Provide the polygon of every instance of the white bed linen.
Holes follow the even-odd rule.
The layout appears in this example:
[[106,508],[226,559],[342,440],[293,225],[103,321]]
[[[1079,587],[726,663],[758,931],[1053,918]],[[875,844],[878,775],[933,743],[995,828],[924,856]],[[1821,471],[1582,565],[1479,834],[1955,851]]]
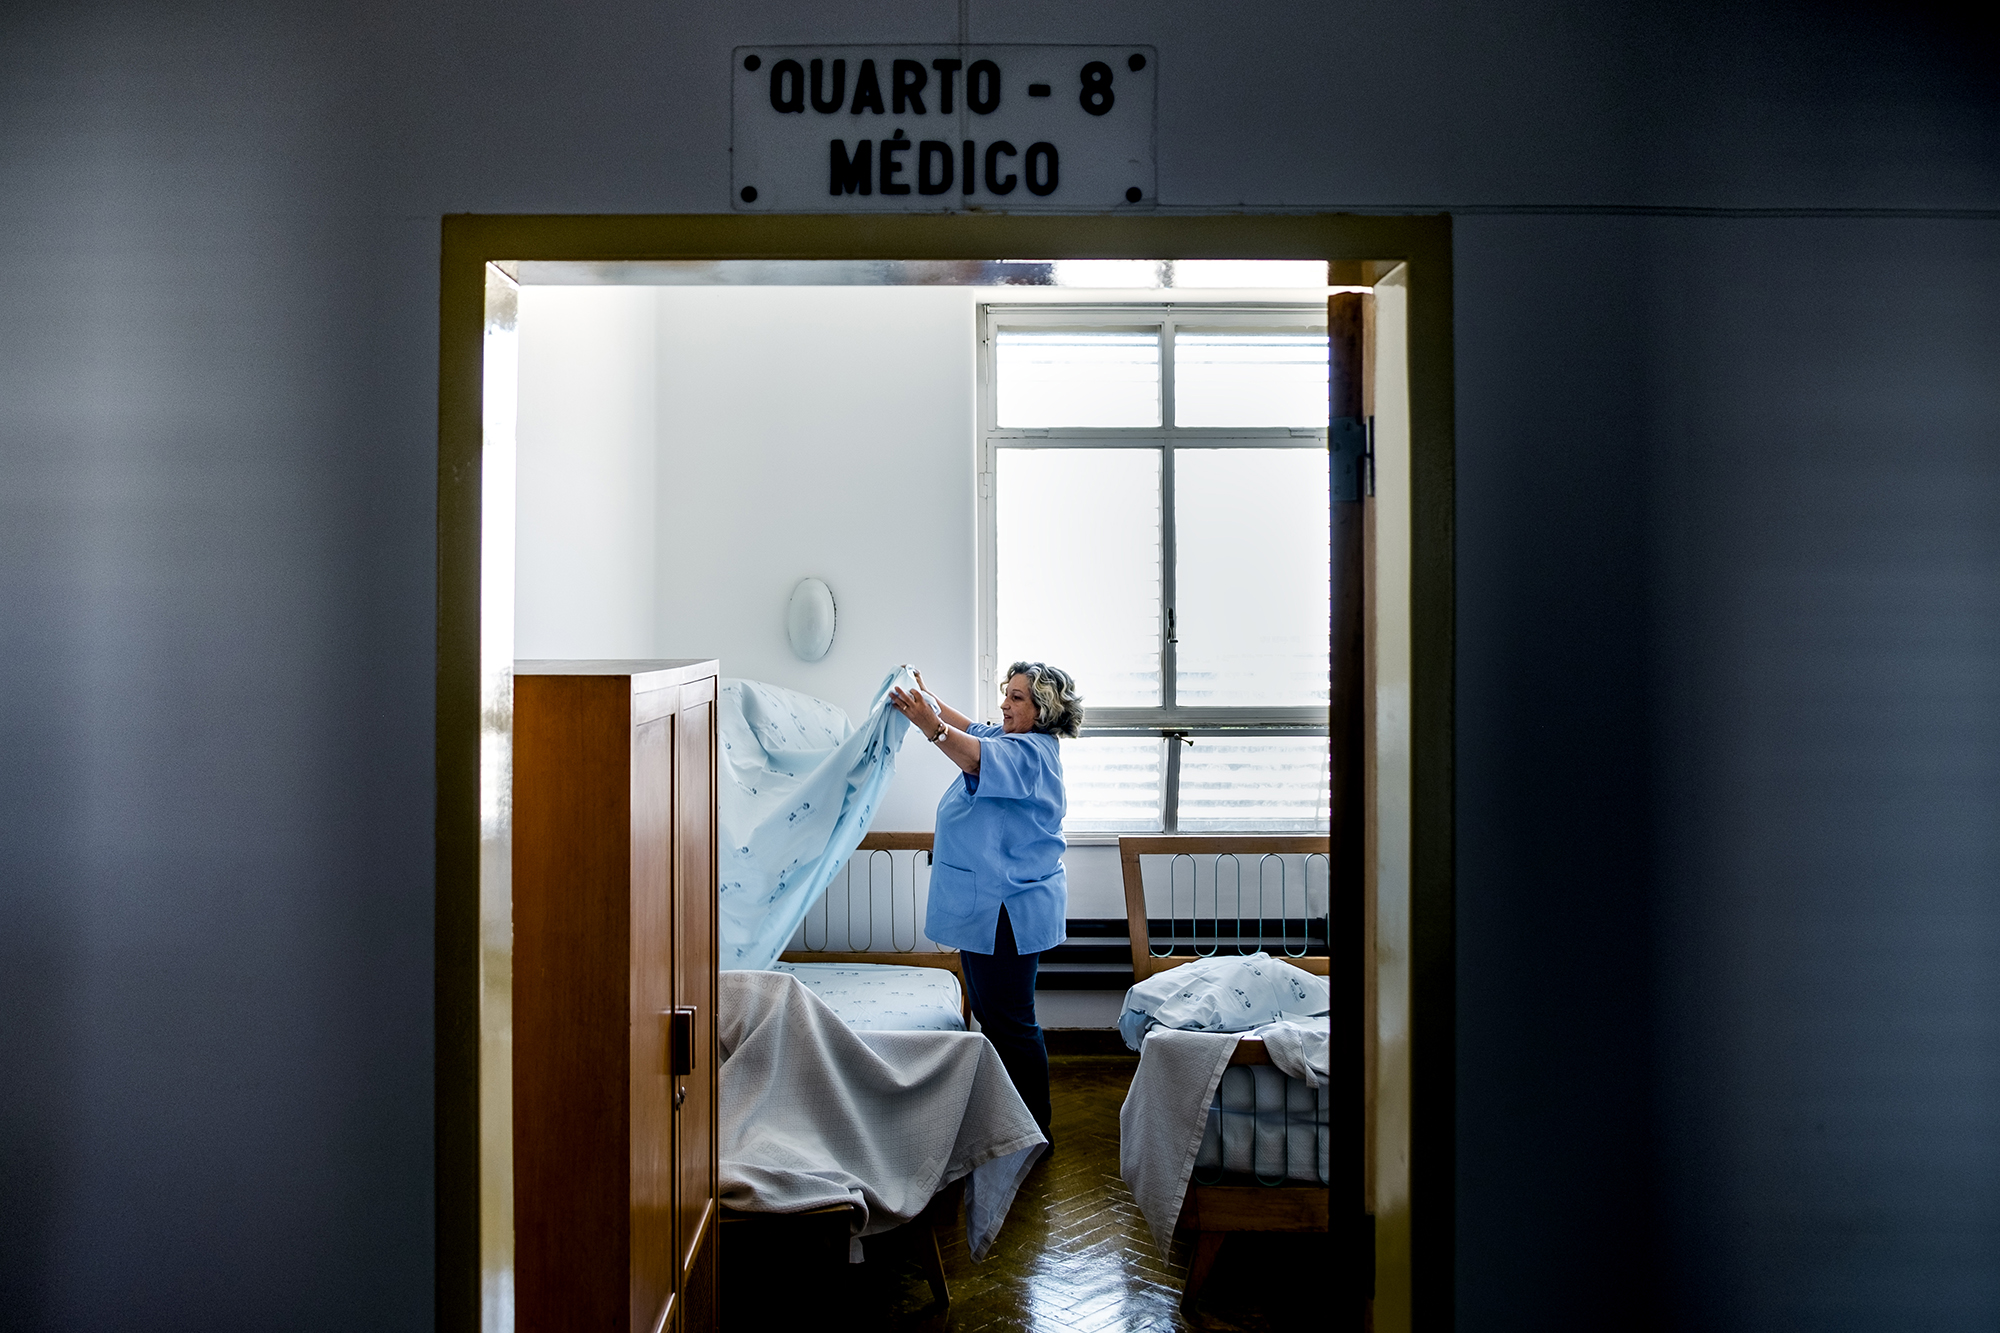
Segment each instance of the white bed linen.
[[1120,1113],[1120,1172],[1132,1192],[1163,1256],[1167,1252],[1208,1121],[1209,1111],[1238,1038],[1235,1034],[1198,1032],[1155,1027],[1144,1035],[1140,1064]]
[[1304,1082],[1309,1089],[1320,1090],[1325,1088],[1330,1077],[1330,1017],[1281,1020],[1246,1033],[1263,1041],[1273,1062],[1290,1077]]
[[728,971],[720,975],[718,1036],[722,1054],[720,1148],[723,1204],[742,1211],[789,1213],[845,1202],[855,1207],[853,1258],[860,1259],[859,1237],[887,1230],[916,1216],[943,1186],[967,1176],[965,1223],[973,1258],[983,1258],[1000,1228],[1021,1180],[1046,1143],[990,1043],[978,1033],[907,1031],[855,1032],[795,977],[770,971]]
[[1136,1051],[1145,1032],[1155,1027],[1214,1032],[1243,1032],[1280,1020],[1327,1014],[1330,1000],[1329,981],[1260,951],[1247,955],[1217,955],[1184,963],[1157,973],[1128,989],[1118,1025],[1127,1045]]
[[847,964],[793,963],[780,961],[769,970],[795,976],[851,1027],[861,1031],[966,1031],[957,976],[948,969],[880,964]]
[[[1327,1180],[1330,1018],[1281,1019],[1241,1033],[1189,1031],[1154,1025],[1139,1028],[1141,1061],[1120,1116],[1121,1174],[1133,1193],[1163,1255],[1167,1250],[1195,1166],[1259,1175],[1264,1179]],[[1231,1055],[1241,1037],[1263,1038],[1274,1065],[1228,1068]],[[1128,997],[1127,1018],[1137,1010]]]

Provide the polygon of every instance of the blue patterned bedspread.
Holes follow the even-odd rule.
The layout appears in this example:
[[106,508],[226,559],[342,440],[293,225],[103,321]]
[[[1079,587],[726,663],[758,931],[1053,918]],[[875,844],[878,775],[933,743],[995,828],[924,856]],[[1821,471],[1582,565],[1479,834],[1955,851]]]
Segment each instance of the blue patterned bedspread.
[[809,989],[853,1029],[868,1031],[909,1030],[932,1031],[964,1031],[957,977],[945,968],[866,964],[798,964],[778,961],[769,970],[790,973]]

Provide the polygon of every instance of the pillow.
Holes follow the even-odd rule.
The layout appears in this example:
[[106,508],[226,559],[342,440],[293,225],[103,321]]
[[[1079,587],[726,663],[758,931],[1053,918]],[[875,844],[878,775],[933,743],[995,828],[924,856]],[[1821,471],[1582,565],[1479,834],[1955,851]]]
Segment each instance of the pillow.
[[1148,978],[1128,990],[1118,1026],[1128,1046],[1137,1051],[1146,1031],[1156,1025],[1191,1031],[1240,1032],[1285,1018],[1301,1018],[1327,1014],[1330,1006],[1329,978],[1316,976],[1260,951],[1254,954],[1218,956],[1183,964]]

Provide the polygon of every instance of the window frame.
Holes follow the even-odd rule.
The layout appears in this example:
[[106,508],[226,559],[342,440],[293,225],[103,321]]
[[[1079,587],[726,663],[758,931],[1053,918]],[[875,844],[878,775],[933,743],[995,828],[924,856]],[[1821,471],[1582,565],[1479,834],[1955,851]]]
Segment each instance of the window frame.
[[[1034,303],[980,302],[977,334],[977,557],[978,675],[982,721],[998,723],[996,451],[1000,449],[1153,448],[1160,452],[1161,553],[1160,634],[1161,703],[1156,707],[1088,708],[1083,737],[1156,735],[1165,743],[1159,828],[1067,832],[1071,844],[1111,843],[1122,833],[1177,833],[1182,744],[1205,734],[1232,737],[1330,735],[1328,705],[1285,707],[1182,707],[1177,700],[1177,653],[1173,617],[1177,600],[1174,454],[1176,447],[1328,449],[1329,427],[1182,427],[1174,423],[1176,332],[1327,332],[1326,302],[1199,302],[1136,300],[1130,302]],[[1135,332],[1154,329],[1160,346],[1160,425],[1126,427],[1001,427],[998,422],[994,335],[1002,331]]]

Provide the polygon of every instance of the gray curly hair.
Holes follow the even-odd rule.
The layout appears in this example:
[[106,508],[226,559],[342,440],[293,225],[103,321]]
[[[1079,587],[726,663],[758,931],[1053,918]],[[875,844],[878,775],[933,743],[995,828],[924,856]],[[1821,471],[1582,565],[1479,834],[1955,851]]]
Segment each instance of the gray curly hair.
[[1040,662],[1018,661],[1009,666],[1004,679],[1009,682],[1018,674],[1028,678],[1031,695],[1036,703],[1037,715],[1035,730],[1063,738],[1076,738],[1083,721],[1082,697],[1077,693],[1074,680],[1067,672]]

